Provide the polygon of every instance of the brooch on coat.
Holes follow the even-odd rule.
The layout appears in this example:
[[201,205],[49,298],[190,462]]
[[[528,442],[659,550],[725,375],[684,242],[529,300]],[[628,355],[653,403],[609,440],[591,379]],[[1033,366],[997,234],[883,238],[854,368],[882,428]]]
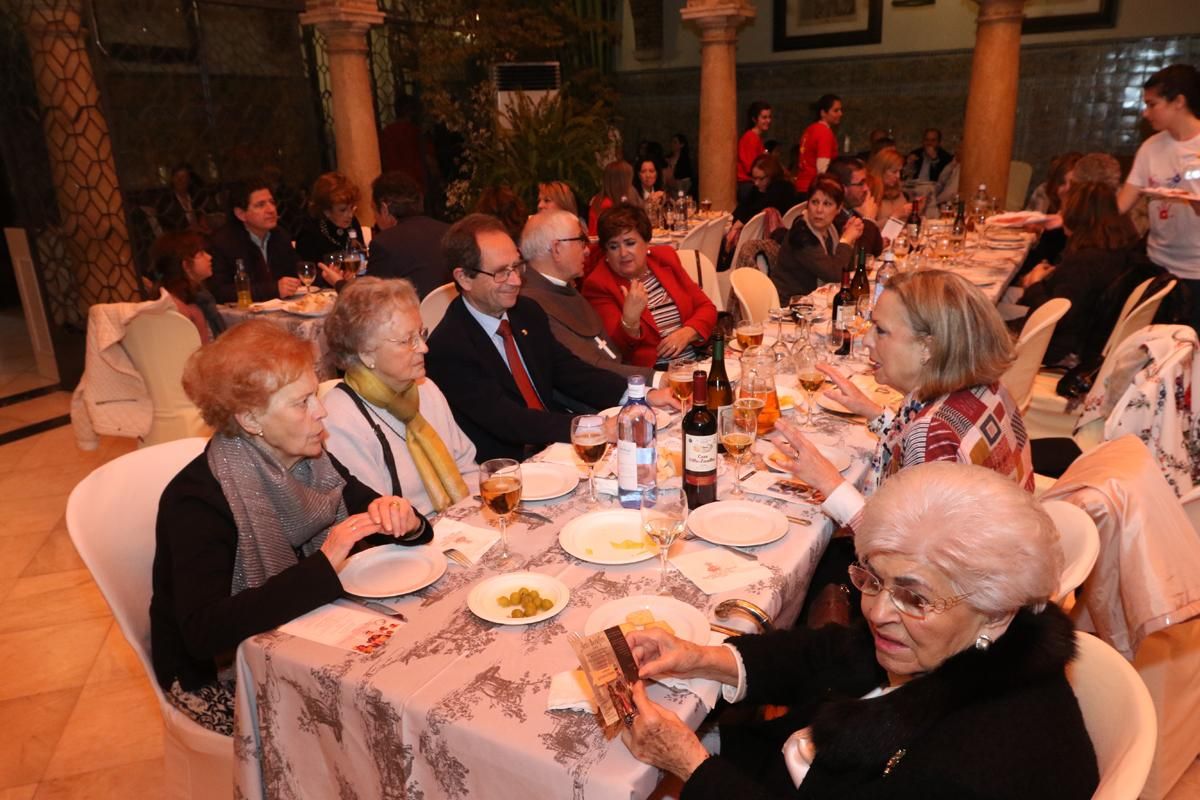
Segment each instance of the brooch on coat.
[[883,777],[887,777],[906,754],[906,748],[899,748],[888,760],[882,774]]

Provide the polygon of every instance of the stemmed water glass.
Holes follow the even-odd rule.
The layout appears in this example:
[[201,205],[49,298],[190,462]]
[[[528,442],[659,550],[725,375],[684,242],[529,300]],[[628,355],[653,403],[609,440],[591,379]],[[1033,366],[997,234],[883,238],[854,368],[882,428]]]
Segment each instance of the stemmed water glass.
[[738,497],[744,496],[744,491],[741,487],[740,475],[744,458],[753,446],[757,432],[757,416],[762,404],[761,400],[750,398],[738,399],[732,406],[719,409],[718,419],[718,435],[726,450],[734,458],[734,486],[729,496]]
[[797,351],[794,357],[797,375],[798,383],[805,393],[806,397],[806,415],[803,427],[808,430],[813,429],[813,407],[816,393],[824,383],[825,375],[816,368],[819,359],[817,351],[810,345],[806,344]]
[[311,293],[313,284],[316,278],[317,272],[317,267],[316,263],[309,261],[302,261],[297,263],[297,273],[299,278],[305,287],[305,293]]
[[496,565],[497,569],[508,569],[516,563],[516,559],[509,552],[507,538],[507,525],[515,514],[521,497],[522,483],[521,467],[518,461],[506,458],[497,458],[486,461],[480,465],[480,493],[483,501],[487,508],[497,515],[500,531],[502,551]]
[[604,429],[604,417],[597,415],[582,415],[574,418],[571,423],[570,434],[572,444],[577,455],[589,468],[589,498],[592,503],[598,502],[594,478],[595,466],[603,457],[607,449],[607,440]]
[[685,528],[688,509],[685,493],[680,489],[666,489],[660,488],[654,500],[644,495],[641,504],[641,519],[644,532],[656,545],[660,559],[660,577],[658,593],[664,595],[670,594],[666,587],[667,566],[670,547],[677,538],[683,534]]

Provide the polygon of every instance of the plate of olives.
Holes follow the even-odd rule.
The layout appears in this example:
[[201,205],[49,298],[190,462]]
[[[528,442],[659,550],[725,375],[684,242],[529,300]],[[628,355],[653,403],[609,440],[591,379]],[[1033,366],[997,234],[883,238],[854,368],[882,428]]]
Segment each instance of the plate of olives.
[[570,592],[566,585],[552,576],[531,572],[518,572],[494,576],[477,584],[468,595],[468,606],[473,613],[484,620],[505,625],[523,625],[542,621],[558,614],[568,603]]

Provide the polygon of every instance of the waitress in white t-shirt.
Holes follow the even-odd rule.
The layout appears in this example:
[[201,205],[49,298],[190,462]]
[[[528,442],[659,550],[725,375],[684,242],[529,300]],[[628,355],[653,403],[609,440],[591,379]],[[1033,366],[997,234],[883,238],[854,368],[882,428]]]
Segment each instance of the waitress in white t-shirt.
[[[1144,85],[1145,118],[1156,131],[1138,150],[1131,172],[1118,195],[1118,207],[1123,214],[1133,208],[1142,189],[1172,189],[1200,196],[1200,84],[1200,73],[1193,65],[1175,64],[1156,72]],[[1193,297],[1191,320],[1193,326],[1200,330],[1200,203],[1152,196],[1149,205],[1150,230],[1147,245],[1148,256],[1156,264],[1168,270],[1187,284]]]

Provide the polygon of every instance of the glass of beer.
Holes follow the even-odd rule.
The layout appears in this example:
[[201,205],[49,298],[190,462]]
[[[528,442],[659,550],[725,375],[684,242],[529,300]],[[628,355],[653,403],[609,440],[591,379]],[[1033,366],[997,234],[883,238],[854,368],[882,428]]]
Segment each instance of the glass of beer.
[[764,336],[764,330],[761,322],[742,321],[735,327],[735,334],[739,347],[744,350],[752,346],[757,346],[762,344]]
[[683,411],[687,412],[689,408],[693,390],[693,373],[696,368],[695,360],[688,358],[681,358],[670,362],[667,373],[671,393],[680,403]]
[[509,552],[507,538],[507,526],[517,510],[521,496],[522,482],[520,462],[506,458],[498,458],[486,461],[480,465],[480,494],[485,506],[497,516],[500,531],[502,551],[496,565],[497,569],[508,569],[516,563],[516,559]]
[[712,205],[712,201],[707,198],[700,200],[700,206],[702,211],[706,214],[711,213]]
[[754,444],[757,432],[757,420],[761,401],[744,399],[739,399],[730,407],[720,408],[718,418],[718,435],[726,450],[734,459],[734,486],[729,496],[738,497],[744,496],[744,491],[741,487],[740,475],[744,458]]
[[570,436],[576,455],[589,469],[589,500],[594,503],[598,502],[594,479],[595,465],[604,457],[608,444],[604,429],[604,417],[597,415],[582,415],[574,418],[571,423]]

